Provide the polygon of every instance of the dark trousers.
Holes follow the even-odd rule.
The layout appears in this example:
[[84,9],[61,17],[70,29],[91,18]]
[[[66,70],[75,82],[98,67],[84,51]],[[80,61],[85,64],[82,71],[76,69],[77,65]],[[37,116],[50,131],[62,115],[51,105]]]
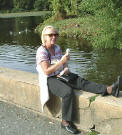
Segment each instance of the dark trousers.
[[73,89],[83,90],[89,92],[95,93],[97,94],[101,94],[106,92],[107,86],[105,85],[100,84],[93,82],[91,82],[82,78],[79,76],[71,83],[65,83],[59,80],[58,80],[56,76],[52,76],[54,77],[49,77],[47,82],[49,90],[51,93],[62,98],[62,119],[69,121],[72,121],[73,110],[74,98],[74,93]]

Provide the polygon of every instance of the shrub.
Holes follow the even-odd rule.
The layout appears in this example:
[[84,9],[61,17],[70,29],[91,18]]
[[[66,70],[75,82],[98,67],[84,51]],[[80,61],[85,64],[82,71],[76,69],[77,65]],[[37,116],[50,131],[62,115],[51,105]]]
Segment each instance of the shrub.
[[118,6],[118,3],[120,3],[120,0],[114,1],[116,0],[101,0],[103,1],[95,0],[94,1],[88,0],[82,0],[82,1],[79,7],[79,12],[80,16],[87,15],[88,17],[88,14],[94,16],[94,20],[97,22],[96,29],[96,35],[91,38],[92,42],[92,45],[96,48],[117,48],[122,49],[122,42],[121,37],[122,31],[121,33],[122,25],[122,21],[120,21],[120,15],[122,10],[120,6]]
[[42,10],[40,11],[45,10],[49,10],[49,5],[50,3],[48,1],[44,0],[35,0],[34,7],[35,10]]
[[0,10],[6,9],[6,10],[14,8],[13,7],[13,1],[11,0],[12,1],[8,0],[10,1],[6,0],[0,0]]
[[33,8],[34,0],[13,0],[14,4],[14,8],[17,9],[22,9],[29,10]]

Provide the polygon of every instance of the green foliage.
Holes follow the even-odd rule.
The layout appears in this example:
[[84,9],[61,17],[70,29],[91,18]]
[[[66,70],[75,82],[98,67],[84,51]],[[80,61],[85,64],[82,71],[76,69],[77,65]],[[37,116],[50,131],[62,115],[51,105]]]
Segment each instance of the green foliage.
[[113,11],[114,3],[113,4],[112,0],[101,0],[103,1],[95,0],[94,1],[88,0],[82,0],[82,1],[78,7],[79,10],[81,15],[84,14],[82,15],[86,14],[87,16],[87,14],[96,15],[97,12],[99,11],[103,11],[105,7],[106,8],[109,10],[110,10],[110,8],[113,13],[112,9]]
[[[56,24],[58,23],[53,23],[59,27],[61,27],[61,34],[70,37],[74,37],[76,38],[81,37],[87,39],[90,43],[91,41],[92,46],[97,49],[100,48],[115,48],[122,49],[122,41],[121,37],[122,33],[122,22],[120,19],[121,12],[122,10],[120,6],[116,6],[119,5],[116,3],[121,3],[120,0],[114,1],[116,0],[105,0],[101,1],[97,0],[92,1],[90,0],[82,0],[79,4],[76,9],[79,16],[81,16],[81,19],[78,18],[74,20],[75,19],[68,20],[69,23],[65,24],[66,21],[63,21],[61,25]],[[65,5],[59,3],[64,6],[62,8],[66,9],[67,12],[71,10],[73,4],[69,3],[70,2],[73,0],[69,1],[64,1]],[[55,5],[57,4],[52,2],[54,2],[54,0],[51,2],[54,4],[55,8],[53,6],[54,11],[56,12],[60,9],[56,8],[59,6]],[[44,23],[54,22],[53,21],[53,17]],[[60,2],[60,0],[55,0],[55,2],[57,1]],[[77,3],[79,2],[77,1],[73,1]],[[88,24],[87,20],[87,17],[89,22]],[[84,16],[86,19],[83,19]],[[80,25],[79,26],[79,27],[76,26]]]
[[4,0],[0,0],[0,10],[6,9],[7,10],[12,8],[13,6],[13,1]]
[[0,0],[0,10],[8,9],[6,10],[10,9],[14,12],[20,11],[33,10],[33,9],[38,11],[41,10],[41,11],[44,10],[49,10],[50,8],[49,9],[50,5],[50,2],[47,0],[8,0],[10,1],[6,0]]
[[53,12],[52,12],[54,17],[52,18],[55,20],[61,20],[65,18],[66,17],[65,4],[65,0],[49,0],[51,4],[51,9],[52,7]]
[[68,15],[77,15],[78,7],[79,1],[81,0],[68,0],[63,2],[65,2],[65,7],[64,7]]
[[65,18],[69,15],[77,15],[78,6],[79,0],[49,0],[51,3],[51,7],[53,11],[54,16],[60,15],[61,16],[63,17],[61,18]]
[[112,0],[115,5],[115,8],[119,8],[122,7],[122,1],[120,0]]
[[70,11],[71,13],[69,14],[77,15],[78,7],[78,0],[70,0],[70,5],[71,3],[70,7]]
[[122,33],[121,32],[121,23],[119,14],[121,10],[120,8],[118,9],[116,5],[116,1],[115,3],[111,0],[105,0],[101,1],[97,0],[92,1],[90,0],[83,0],[82,4],[80,6],[80,11],[82,15],[93,15],[95,20],[96,22],[97,20],[96,30],[96,34],[92,37],[91,41],[94,48],[117,48],[121,49],[122,48],[122,44],[121,37],[120,39]]
[[95,102],[96,97],[100,96],[97,94],[94,96],[90,97],[89,102],[90,100],[89,107],[90,105],[94,100]]
[[20,9],[29,10],[33,8],[34,0],[13,0],[14,4],[14,8],[16,9]]
[[88,135],[99,135],[95,132],[89,132]]
[[50,3],[48,1],[44,0],[35,0],[34,7],[34,9],[38,11],[41,10],[41,11],[44,10],[49,10],[49,5]]

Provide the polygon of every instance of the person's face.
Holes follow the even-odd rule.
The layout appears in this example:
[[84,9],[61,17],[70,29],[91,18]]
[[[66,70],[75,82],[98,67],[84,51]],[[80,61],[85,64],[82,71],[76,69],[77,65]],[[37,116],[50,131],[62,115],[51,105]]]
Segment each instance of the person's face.
[[45,40],[45,44],[48,48],[53,47],[53,46],[56,42],[56,40],[58,36],[58,35],[54,29],[49,28],[49,29],[46,30],[44,36]]

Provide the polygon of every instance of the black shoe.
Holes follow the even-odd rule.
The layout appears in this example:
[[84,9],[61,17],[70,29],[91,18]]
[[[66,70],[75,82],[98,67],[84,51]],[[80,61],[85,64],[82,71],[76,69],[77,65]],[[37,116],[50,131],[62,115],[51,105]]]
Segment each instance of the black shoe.
[[120,88],[122,88],[122,77],[118,76],[118,77],[117,81],[113,84],[112,85],[112,95],[116,97],[118,97],[119,96]]
[[107,88],[104,93],[101,94],[101,96],[105,96],[109,95],[107,91]]
[[75,134],[79,133],[78,132],[77,128],[72,127],[69,123],[67,126],[64,126],[61,122],[61,127],[70,133]]
[[77,130],[77,134],[81,133],[81,131],[77,129],[76,125],[71,121],[69,121],[67,122],[71,125],[70,126]]
[[72,127],[76,129],[77,129],[77,128],[72,121],[68,121],[68,122],[70,125]]

